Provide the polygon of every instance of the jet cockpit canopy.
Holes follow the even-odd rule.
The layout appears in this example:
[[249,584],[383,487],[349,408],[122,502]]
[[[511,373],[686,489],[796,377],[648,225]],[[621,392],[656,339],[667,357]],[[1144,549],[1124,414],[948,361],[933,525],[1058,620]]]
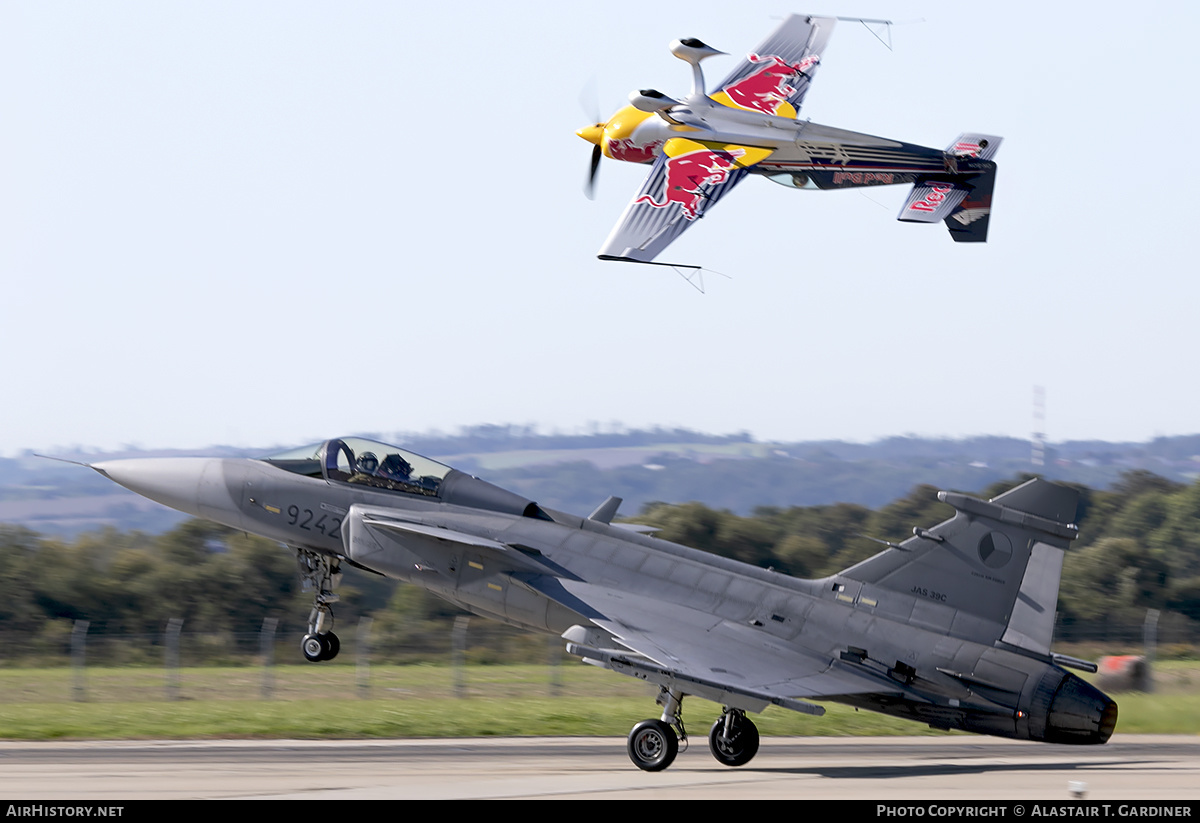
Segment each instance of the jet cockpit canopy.
[[260,458],[264,462],[287,471],[336,484],[348,484],[365,488],[437,498],[443,502],[547,520],[551,519],[535,502],[408,450],[362,437],[342,437]]
[[264,462],[306,476],[323,478],[328,481],[353,483],[376,488],[434,497],[438,496],[442,482],[453,469],[438,462],[398,447],[361,437],[334,438],[323,443],[306,446],[262,458]]

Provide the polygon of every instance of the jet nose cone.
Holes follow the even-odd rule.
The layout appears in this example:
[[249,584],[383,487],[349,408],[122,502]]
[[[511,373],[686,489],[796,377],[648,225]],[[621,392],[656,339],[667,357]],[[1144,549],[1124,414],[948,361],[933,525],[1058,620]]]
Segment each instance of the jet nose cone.
[[105,461],[92,464],[92,468],[120,485],[145,497],[191,515],[211,519],[236,527],[240,527],[240,484],[224,466],[230,461],[218,458],[147,458]]

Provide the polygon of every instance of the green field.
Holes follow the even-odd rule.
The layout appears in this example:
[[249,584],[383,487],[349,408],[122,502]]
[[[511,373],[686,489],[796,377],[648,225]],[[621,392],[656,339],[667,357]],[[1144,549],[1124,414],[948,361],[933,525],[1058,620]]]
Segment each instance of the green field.
[[[365,685],[353,665],[276,666],[268,672],[273,687],[269,698],[263,698],[264,670],[256,667],[205,667],[178,670],[171,690],[162,668],[88,668],[81,685],[69,668],[0,668],[0,739],[359,738],[594,735],[624,736],[635,722],[658,714],[652,686],[582,664],[565,664],[557,668],[529,665],[470,666],[463,670],[457,698],[454,669],[444,665],[372,666]],[[1114,694],[1121,710],[1117,733],[1200,733],[1200,662],[1168,661],[1157,665],[1154,694]],[[942,735],[921,725],[827,703],[828,714],[819,718],[771,708],[754,719],[766,735]],[[695,698],[686,699],[684,717],[693,736],[704,736],[720,707]]]

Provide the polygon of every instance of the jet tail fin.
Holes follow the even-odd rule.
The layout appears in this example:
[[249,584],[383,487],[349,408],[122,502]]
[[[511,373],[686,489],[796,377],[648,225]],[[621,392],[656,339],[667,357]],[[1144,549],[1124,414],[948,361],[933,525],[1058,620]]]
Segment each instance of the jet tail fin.
[[997,628],[995,640],[1042,655],[1050,652],[1064,550],[1078,534],[1073,522],[1078,504],[1078,491],[1036,478],[988,501],[953,492],[938,492],[939,499],[957,509],[955,517],[931,529],[916,529],[914,538],[845,570],[840,576],[914,598],[910,614],[916,619],[930,601],[956,610],[950,621],[980,619]]
[[925,176],[916,182],[897,218],[903,222],[945,223],[955,242],[986,242],[997,166],[993,161],[1002,141],[1002,137],[973,133],[964,133],[950,143],[944,153],[946,167],[945,174]]

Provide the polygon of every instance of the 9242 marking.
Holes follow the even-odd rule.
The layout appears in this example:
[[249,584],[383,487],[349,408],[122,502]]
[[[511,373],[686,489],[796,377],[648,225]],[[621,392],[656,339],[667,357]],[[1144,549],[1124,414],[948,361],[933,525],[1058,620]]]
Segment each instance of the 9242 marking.
[[307,531],[315,531],[323,535],[329,536],[339,533],[342,518],[338,517],[332,517],[323,513],[318,516],[310,509],[300,509],[296,504],[288,506],[286,511],[289,518],[288,524]]

